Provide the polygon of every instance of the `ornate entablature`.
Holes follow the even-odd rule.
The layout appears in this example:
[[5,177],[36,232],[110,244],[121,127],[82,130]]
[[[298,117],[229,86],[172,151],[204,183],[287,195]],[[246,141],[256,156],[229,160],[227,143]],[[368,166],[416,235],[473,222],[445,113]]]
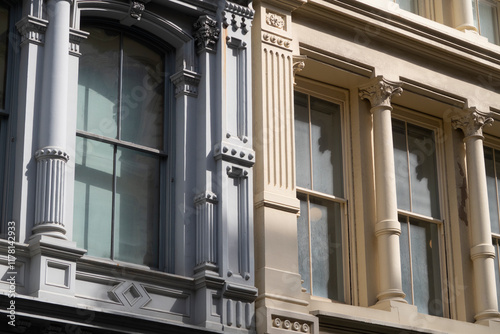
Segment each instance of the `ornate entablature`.
[[203,14],[194,24],[194,36],[198,52],[206,51],[211,52],[217,51],[215,47],[218,40],[219,40],[220,30],[217,26],[217,21],[209,16]]
[[473,136],[478,137],[483,137],[483,126],[491,126],[493,123],[493,118],[489,117],[483,113],[482,113],[475,107],[471,107],[451,117],[451,119],[454,129],[462,129],[466,138]]

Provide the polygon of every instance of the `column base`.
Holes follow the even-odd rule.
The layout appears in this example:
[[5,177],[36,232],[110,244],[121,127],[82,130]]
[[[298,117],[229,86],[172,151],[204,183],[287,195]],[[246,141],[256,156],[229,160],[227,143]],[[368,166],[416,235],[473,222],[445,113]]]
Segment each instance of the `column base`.
[[500,312],[496,310],[486,310],[475,315],[475,323],[488,326],[490,322],[490,321],[499,322],[500,324]]
[[405,297],[405,293],[401,290],[397,289],[391,289],[383,292],[377,295],[378,300],[377,304],[382,303],[388,301],[392,301],[407,304],[407,301],[403,298]]
[[67,240],[66,231],[65,227],[63,225],[55,223],[42,223],[33,227],[32,231],[32,235],[30,238],[30,240],[38,236],[44,235],[61,239]]

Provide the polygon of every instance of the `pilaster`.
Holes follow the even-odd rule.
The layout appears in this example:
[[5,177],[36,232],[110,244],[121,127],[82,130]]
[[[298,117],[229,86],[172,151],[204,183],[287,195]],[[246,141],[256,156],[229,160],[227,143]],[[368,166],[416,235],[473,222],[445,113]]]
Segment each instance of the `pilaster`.
[[392,109],[391,102],[392,96],[402,94],[402,89],[400,83],[387,80],[379,75],[358,89],[360,98],[369,100],[371,105],[370,111],[373,115],[373,135],[375,170],[376,212],[375,233],[377,240],[379,271],[379,292],[377,296],[379,304],[394,301],[405,303],[402,285],[399,238],[401,231],[400,224],[398,220],[393,144],[391,113]]
[[496,298],[497,294],[495,280],[494,265],[495,251],[491,241],[491,232],[486,175],[483,144],[483,127],[493,123],[493,119],[482,113],[473,106],[452,117],[452,124],[455,129],[461,129],[464,133],[464,138],[466,153],[467,176],[469,196],[470,224],[470,256],[473,264],[475,314],[476,323],[486,323],[490,320],[500,320],[500,315]]

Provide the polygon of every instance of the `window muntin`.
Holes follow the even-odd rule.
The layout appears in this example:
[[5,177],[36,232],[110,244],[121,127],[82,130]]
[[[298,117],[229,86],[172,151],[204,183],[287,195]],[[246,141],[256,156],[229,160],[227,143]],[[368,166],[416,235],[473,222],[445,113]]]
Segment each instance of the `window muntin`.
[[500,233],[500,209],[499,200],[500,198],[499,194],[500,170],[500,150],[485,146],[484,149],[485,163],[487,187],[489,204],[490,222],[492,234],[493,244],[495,248],[496,256],[494,260],[495,262],[495,275],[497,290],[497,299],[499,307],[500,305],[500,271],[499,267]]
[[498,8],[497,3],[487,0],[472,0],[473,15],[474,23],[480,34],[481,35],[488,38],[488,41],[495,44],[499,44],[498,27]]
[[341,105],[296,91],[295,96],[295,132],[297,183],[297,192],[301,207],[301,214],[297,221],[299,257],[299,271],[304,282],[303,287],[308,292],[315,296],[323,297],[342,302],[346,301],[344,283],[344,245],[346,200],[344,199],[341,115]]
[[435,134],[432,130],[393,118],[393,136],[398,210],[402,233],[400,237],[401,262],[403,290],[409,303],[417,306],[420,313],[424,313],[439,316],[443,316],[443,293],[441,283],[440,244],[440,231],[442,227],[438,180]]
[[95,27],[82,27],[91,34],[81,47],[82,56],[80,62],[76,153],[75,182],[74,238],[78,245],[88,250],[89,255],[146,265],[152,267],[159,267],[161,196],[160,188],[166,157],[165,151],[164,108],[165,85],[163,77],[164,55],[121,32]]

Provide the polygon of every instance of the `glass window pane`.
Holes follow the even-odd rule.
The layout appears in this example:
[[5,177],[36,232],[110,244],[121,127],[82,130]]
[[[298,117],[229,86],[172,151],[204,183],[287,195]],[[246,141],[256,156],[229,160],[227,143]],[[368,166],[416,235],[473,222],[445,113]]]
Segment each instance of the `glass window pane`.
[[75,171],[74,214],[73,239],[76,241],[78,246],[88,250],[88,254],[94,256],[111,258],[111,235],[113,168],[113,148],[111,145],[79,137],[76,138]]
[[394,156],[396,180],[397,200],[397,204],[399,209],[410,211],[411,210],[410,203],[410,190],[408,170],[408,161],[406,143],[406,135],[405,122],[394,119],[392,121],[394,152]]
[[89,37],[81,43],[81,53],[79,69],[78,103],[77,126],[78,129],[94,133],[100,135],[112,138],[117,138],[117,110],[119,79],[119,58],[120,38],[117,33],[103,29],[82,27],[90,33]]
[[411,180],[411,196],[412,212],[418,213],[440,219],[440,212],[438,192],[437,171],[437,167],[434,134],[432,130],[422,128],[411,124],[407,124],[410,172]]
[[418,308],[419,312],[431,315],[442,316],[442,299],[440,270],[439,253],[439,242],[438,227],[434,224],[426,223],[410,220],[410,232],[412,259],[414,294],[414,303]]
[[473,17],[473,23],[475,27],[479,29],[479,26],[477,12],[477,1],[479,0],[472,0],[471,3],[472,3]]
[[500,244],[500,240],[496,239],[493,239],[493,244],[495,248],[495,250],[496,256],[494,260],[496,285],[497,289],[497,298],[499,309],[500,307],[500,268],[499,264],[500,260],[499,256],[500,256],[499,250]]
[[116,160],[116,181],[115,212],[114,249],[114,255],[115,259],[157,267],[158,263],[158,240],[159,232],[158,228],[159,216],[159,157],[123,148],[118,148]]
[[486,1],[479,1],[479,9],[480,35],[487,37],[489,42],[493,43],[497,43],[497,31],[498,27],[497,22],[496,5],[491,4]]
[[314,295],[325,297],[339,301],[344,301],[343,277],[342,249],[341,211],[340,204],[319,199],[310,198],[310,213],[312,264],[312,291]]
[[163,148],[163,118],[164,100],[163,59],[162,55],[127,37],[123,37],[123,74],[122,85],[123,83],[121,102],[121,139],[127,141],[142,145],[159,149]]
[[309,241],[309,234],[308,211],[307,196],[300,194],[298,197],[300,201],[300,215],[297,220],[298,253],[299,271],[301,278],[304,282],[302,285],[309,294],[310,292],[310,264]]
[[296,175],[297,185],[304,188],[312,189],[311,181],[310,158],[309,122],[308,103],[308,99],[307,95],[295,91],[295,138],[296,160]]
[[4,4],[0,4],[0,109],[5,109],[5,98],[6,82],[7,64],[8,42],[9,30],[8,32],[9,22],[9,11]]
[[406,295],[405,298],[408,303],[412,304],[411,276],[410,255],[409,242],[408,225],[405,217],[398,217],[401,224],[400,247],[401,260],[402,276],[402,281],[403,291]]
[[[493,149],[488,147],[484,147],[485,165],[488,196],[488,200],[489,210],[490,217],[491,229],[493,233],[500,233],[499,228],[498,206],[497,189],[497,177],[495,174],[495,165],[493,153]],[[500,162],[496,162],[498,168],[500,166]]]
[[396,3],[398,3],[400,8],[404,10],[409,11],[413,13],[418,14],[418,1],[416,0],[396,0]]
[[317,191],[341,197],[343,197],[343,180],[341,128],[340,106],[330,102],[310,97],[311,109],[311,142],[313,165],[313,189]]

